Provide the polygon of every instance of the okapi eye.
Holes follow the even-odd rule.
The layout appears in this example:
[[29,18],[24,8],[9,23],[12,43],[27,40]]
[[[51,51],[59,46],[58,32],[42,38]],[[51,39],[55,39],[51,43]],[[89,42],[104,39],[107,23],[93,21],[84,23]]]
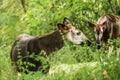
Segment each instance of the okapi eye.
[[103,27],[103,32],[105,29],[105,27]]
[[77,35],[80,35],[81,32],[78,32]]
[[65,27],[63,28],[66,30],[69,28]]

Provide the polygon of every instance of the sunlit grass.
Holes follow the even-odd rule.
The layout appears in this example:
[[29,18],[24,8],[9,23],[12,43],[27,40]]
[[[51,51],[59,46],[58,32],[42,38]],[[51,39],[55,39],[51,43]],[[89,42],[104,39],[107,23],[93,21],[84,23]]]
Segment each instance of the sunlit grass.
[[[120,80],[120,39],[112,40],[109,41],[109,45],[105,45],[103,44],[102,48],[100,50],[96,50],[96,47],[94,38],[94,34],[92,29],[88,28],[87,21],[91,21],[95,22],[98,17],[103,14],[112,12],[111,8],[106,4],[109,0],[91,0],[82,0],[86,2],[83,3],[79,1],[81,0],[73,0],[75,1],[69,0],[54,0],[52,1],[48,0],[44,1],[40,0],[31,0],[27,1],[26,5],[27,11],[25,14],[23,11],[23,9],[21,5],[20,0],[1,0],[0,9],[0,62],[0,80],[23,80],[21,79],[28,80]],[[87,37],[89,37],[93,44],[92,45],[88,47],[87,45],[82,46],[78,45],[74,45],[66,41],[65,42],[65,46],[61,49],[57,51],[50,54],[47,59],[48,59],[51,67],[50,68],[50,72],[47,73],[49,74],[42,74],[40,71],[33,73],[26,74],[22,73],[17,74],[14,69],[11,65],[10,54],[10,50],[13,43],[19,34],[23,34],[24,33],[32,35],[37,35],[35,36],[46,34],[50,32],[54,31],[54,29],[57,29],[57,23],[61,23],[64,17],[68,17],[75,27],[79,28],[79,29],[83,30]],[[119,1],[111,0],[113,5],[118,6],[112,8],[117,11],[119,7]],[[99,4],[100,8],[96,6]],[[91,2],[96,2],[96,4],[95,4]]]

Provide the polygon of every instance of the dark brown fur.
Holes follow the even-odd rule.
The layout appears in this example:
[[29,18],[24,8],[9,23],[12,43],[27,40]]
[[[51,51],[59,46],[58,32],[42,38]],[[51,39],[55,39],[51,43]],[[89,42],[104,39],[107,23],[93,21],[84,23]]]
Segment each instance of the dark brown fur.
[[[63,42],[62,36],[61,35],[59,31],[60,30],[57,30],[52,33],[45,35],[36,37],[24,34],[19,36],[16,40],[12,46],[11,52],[10,55],[11,59],[13,63],[16,66],[17,70],[17,71],[21,71],[21,69],[17,66],[20,65],[16,62],[19,60],[19,54],[22,58],[22,62],[28,62],[33,64],[36,66],[28,66],[28,71],[36,71],[42,69],[43,65],[41,61],[36,61],[35,58],[42,55],[40,55],[41,50],[45,51],[46,55],[48,55],[52,52],[62,48],[64,43]],[[32,58],[28,56],[33,55],[32,53],[34,53],[34,54],[34,57]],[[48,65],[47,69],[49,69],[49,64],[45,64]],[[21,65],[24,67],[25,67],[25,65]]]

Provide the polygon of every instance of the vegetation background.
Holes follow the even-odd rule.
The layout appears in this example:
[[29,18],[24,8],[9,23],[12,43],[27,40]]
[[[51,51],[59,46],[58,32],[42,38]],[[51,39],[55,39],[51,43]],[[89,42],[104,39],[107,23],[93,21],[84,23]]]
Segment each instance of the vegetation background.
[[[120,48],[119,50],[120,44],[120,39],[114,40],[109,40],[109,45],[105,46],[103,44],[103,46],[100,50],[96,50],[95,40],[94,36],[94,32],[93,29],[89,28],[88,24],[88,20],[95,23],[100,16],[107,13],[111,13],[120,16],[120,0],[0,0],[0,80],[23,80],[21,79],[28,80],[120,80]],[[64,17],[68,17],[74,26],[78,28],[83,31],[92,42],[92,46],[89,47],[85,45],[84,46],[74,45],[70,43],[65,40],[65,46],[60,50],[52,53],[49,57],[50,64],[51,66],[51,70],[50,68],[51,73],[46,74],[42,74],[42,73],[38,71],[33,74],[32,73],[28,74],[27,75],[22,73],[18,75],[16,75],[11,65],[10,56],[10,52],[11,46],[19,34],[23,34],[24,33],[29,34],[35,36],[46,34],[52,32],[57,28],[56,24],[62,21]]]

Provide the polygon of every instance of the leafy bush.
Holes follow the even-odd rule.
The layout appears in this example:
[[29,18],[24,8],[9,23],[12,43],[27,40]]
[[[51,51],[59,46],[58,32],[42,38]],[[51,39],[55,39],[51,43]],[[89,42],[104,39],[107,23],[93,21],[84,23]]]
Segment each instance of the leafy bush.
[[[21,0],[1,0],[0,3],[0,13],[1,11],[0,18],[0,69],[0,80],[19,80],[23,79],[28,80],[40,80],[47,76],[47,79],[52,80],[57,80],[55,79],[62,80],[64,79],[69,80],[88,80],[88,78],[91,80],[119,80],[120,78],[120,53],[119,46],[120,42],[119,38],[115,40],[109,40],[109,44],[105,45],[104,43],[103,46],[100,50],[96,50],[96,46],[95,41],[93,30],[89,28],[88,24],[88,21],[95,23],[100,16],[106,13],[113,13],[119,16],[120,16],[120,4],[119,0],[51,0],[45,0],[47,1],[39,0],[22,0],[25,1],[25,5],[27,12],[25,13],[21,4]],[[32,35],[36,35],[36,36],[45,34],[53,31],[57,28],[56,24],[62,22],[62,21],[64,17],[68,17],[74,26],[83,31],[86,35],[92,42],[93,44],[89,47],[86,45],[82,46],[76,45],[74,45],[70,43],[65,40],[65,45],[61,50],[54,52],[49,56],[48,56],[50,63],[51,68],[57,65],[67,64],[71,66],[71,65],[81,63],[92,63],[96,62],[100,63],[98,67],[97,64],[95,69],[93,69],[89,68],[89,64],[75,73],[71,75],[66,74],[64,71],[61,73],[57,73],[53,75],[49,75],[49,73],[45,75],[44,75],[40,72],[31,73],[27,75],[22,73],[19,73],[22,75],[16,75],[15,71],[14,70],[12,65],[11,67],[10,55],[9,55],[11,47],[12,44],[18,35],[21,34],[26,33]],[[72,70],[74,67],[70,69]]]

